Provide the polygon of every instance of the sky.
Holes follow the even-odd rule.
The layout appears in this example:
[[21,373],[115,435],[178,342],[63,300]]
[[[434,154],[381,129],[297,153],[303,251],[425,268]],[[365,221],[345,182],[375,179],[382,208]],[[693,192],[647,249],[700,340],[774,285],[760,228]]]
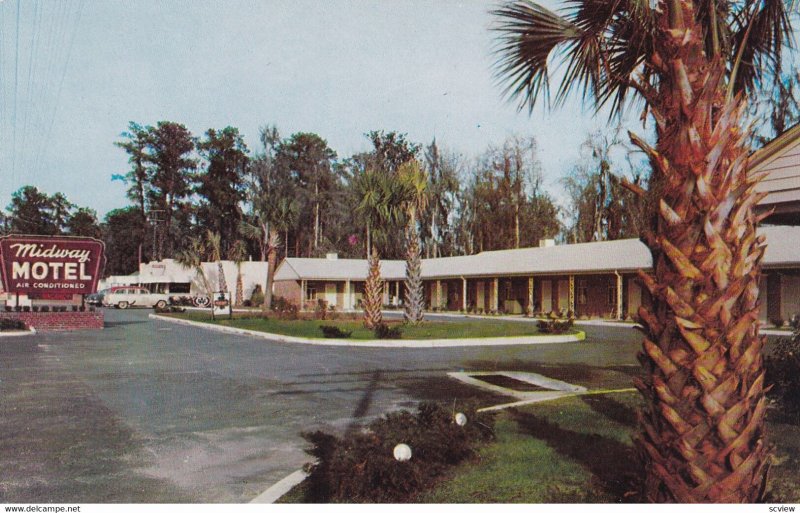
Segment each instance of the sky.
[[162,120],[181,122],[198,137],[210,128],[238,127],[251,150],[259,150],[258,127],[274,123],[284,137],[299,131],[319,133],[342,158],[369,148],[364,133],[374,130],[406,132],[410,140],[427,144],[435,138],[445,148],[471,158],[514,135],[537,137],[547,190],[563,199],[559,179],[580,160],[579,147],[589,132],[608,126],[608,118],[575,100],[556,110],[517,111],[516,104],[502,97],[502,88],[493,77],[495,35],[490,31],[492,2],[437,0],[378,1],[262,0],[0,0],[0,208],[9,204],[12,192],[29,183],[48,193],[63,192],[73,203],[95,209],[101,218],[110,210],[128,205],[124,183],[110,178],[128,171],[127,155],[113,144],[131,121],[153,125]]

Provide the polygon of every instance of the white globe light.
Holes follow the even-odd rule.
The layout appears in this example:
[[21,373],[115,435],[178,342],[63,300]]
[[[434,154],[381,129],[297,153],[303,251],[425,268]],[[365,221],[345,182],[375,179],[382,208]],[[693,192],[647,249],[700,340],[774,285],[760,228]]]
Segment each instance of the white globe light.
[[398,461],[406,461],[411,459],[412,453],[411,448],[407,445],[403,443],[396,445],[393,451],[394,458]]
[[466,425],[467,421],[467,418],[465,414],[458,412],[455,416],[455,421],[457,425],[462,426]]

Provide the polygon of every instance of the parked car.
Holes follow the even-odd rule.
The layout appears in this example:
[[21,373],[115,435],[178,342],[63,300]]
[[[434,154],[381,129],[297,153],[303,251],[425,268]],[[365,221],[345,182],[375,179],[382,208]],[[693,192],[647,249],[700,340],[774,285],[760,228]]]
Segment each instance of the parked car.
[[103,300],[104,296],[110,292],[112,288],[106,288],[99,291],[95,293],[87,295],[85,299],[86,303],[93,306],[103,306]]
[[121,287],[113,287],[103,296],[102,303],[105,306],[125,309],[129,307],[146,307],[165,308],[169,302],[169,298],[167,294],[154,293],[143,287],[131,286],[123,286]]

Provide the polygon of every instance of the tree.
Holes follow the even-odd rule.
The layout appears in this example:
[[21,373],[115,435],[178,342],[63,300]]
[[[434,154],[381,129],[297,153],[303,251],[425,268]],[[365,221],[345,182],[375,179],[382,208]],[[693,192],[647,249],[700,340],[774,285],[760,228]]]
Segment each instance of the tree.
[[57,235],[61,233],[60,227],[54,217],[52,199],[45,193],[41,192],[34,186],[26,185],[13,193],[11,203],[8,207],[10,231],[14,233],[37,235]]
[[[147,142],[148,146],[147,159],[152,168],[149,174],[150,187],[148,191],[149,220],[158,231],[157,242],[153,258],[159,260],[174,253],[189,230],[187,226],[179,221],[189,217],[181,214],[185,207],[185,201],[191,193],[192,172],[197,166],[197,162],[191,155],[195,148],[194,140],[189,130],[182,124],[162,120],[154,127],[147,127]],[[163,222],[163,229],[158,226]]]
[[229,126],[221,130],[208,129],[204,138],[196,146],[205,161],[203,172],[196,176],[197,185],[195,191],[202,200],[197,213],[199,224],[220,236],[220,249],[224,255],[239,237],[239,226],[243,218],[241,203],[245,198],[245,179],[249,160],[247,147],[237,128]]
[[333,171],[333,163],[337,154],[327,146],[327,142],[316,134],[310,133],[295,133],[288,139],[280,143],[275,153],[275,165],[282,173],[291,177],[303,198],[304,208],[299,209],[301,217],[309,216],[308,221],[300,220],[301,226],[312,225],[312,236],[308,241],[308,255],[318,255],[322,236],[325,211],[331,200],[330,196],[338,180]]
[[559,231],[557,216],[552,215],[557,210],[550,197],[541,190],[541,172],[537,154],[536,141],[532,138],[511,137],[505,141],[502,147],[490,147],[478,160],[473,170],[471,179],[464,192],[460,222],[467,224],[463,228],[469,252],[506,249],[536,245],[539,239],[554,235]]
[[211,230],[207,230],[204,242],[205,246],[205,252],[208,256],[209,259],[214,261],[217,263],[218,275],[218,291],[223,292],[228,292],[227,281],[224,272],[224,268],[222,262],[221,238],[219,234]]
[[196,275],[200,280],[206,294],[210,299],[214,291],[202,266],[207,249],[207,242],[199,237],[193,237],[189,239],[187,246],[176,255],[176,261],[183,267],[187,269],[194,269]]
[[421,168],[418,161],[411,160],[400,166],[398,170],[402,198],[401,207],[406,215],[407,223],[405,232],[407,244],[404,317],[407,322],[415,325],[420,323],[423,319],[425,306],[423,283],[421,273],[421,253],[419,235],[417,224],[418,215],[426,209],[428,202],[427,188],[428,182],[428,176]]
[[380,260],[378,254],[377,249],[373,247],[368,263],[369,272],[365,284],[365,289],[363,302],[364,316],[364,326],[369,329],[375,329],[382,321],[382,313],[381,311],[384,286],[384,282],[381,277],[380,266]]
[[419,213],[421,229],[420,237],[422,246],[427,258],[436,258],[442,256],[452,256],[456,254],[457,250],[454,218],[459,206],[458,202],[460,189],[458,170],[460,163],[459,156],[441,151],[435,139],[425,150],[425,165],[428,172],[428,187],[429,207],[424,211]]
[[81,236],[99,238],[102,236],[102,230],[98,223],[96,213],[94,210],[84,207],[79,207],[69,217],[66,223],[66,230],[69,235],[76,236]]
[[244,300],[243,295],[243,280],[241,267],[242,262],[248,257],[246,245],[241,239],[234,241],[228,253],[228,258],[235,263],[237,270],[237,275],[235,293],[235,306],[242,306]]
[[106,214],[102,227],[104,240],[106,248],[106,260],[105,275],[125,275],[138,271],[144,244],[144,238],[147,229],[146,222],[141,216],[139,209],[135,206],[129,206],[124,208],[112,210]]
[[125,140],[115,142],[114,145],[124,150],[129,156],[129,162],[131,169],[121,178],[129,187],[127,191],[128,198],[136,204],[143,220],[147,219],[148,203],[148,198],[151,194],[151,170],[147,168],[150,161],[148,152],[152,127],[145,127],[131,120],[129,124],[129,130],[120,134]]
[[[614,240],[639,236],[647,224],[647,210],[643,201],[623,185],[623,173],[612,157],[612,153],[622,151],[630,153],[619,137],[620,127],[612,131],[599,131],[589,134],[581,147],[583,160],[562,180],[568,196],[566,239],[572,242],[582,242]],[[628,182],[641,186],[643,181],[642,172],[634,172],[634,178]],[[633,169],[633,165],[628,158],[629,166]]]
[[748,132],[740,126],[748,98],[780,70],[782,48],[792,31],[782,0],[722,1],[661,0],[655,7],[649,2],[602,2],[579,0],[559,15],[528,1],[511,2],[496,10],[500,48],[499,74],[508,82],[507,92],[532,110],[541,91],[547,94],[550,57],[566,61],[566,71],[555,98],[559,102],[576,89],[600,107],[610,102],[612,114],[619,113],[632,97],[644,102],[646,115],[655,123],[655,146],[631,133],[631,141],[648,156],[659,191],[659,214],[645,240],[653,255],[654,273],[640,275],[653,300],[653,307],[639,311],[645,334],[642,358],[646,376],[636,384],[647,401],[637,445],[645,459],[645,498],[659,502],[754,502],[763,496],[769,457],[764,437],[765,394],[762,355],[764,340],[758,333],[758,283],[765,240],[756,234],[757,218],[752,208],[762,196],[754,190],[759,177],[747,175]]

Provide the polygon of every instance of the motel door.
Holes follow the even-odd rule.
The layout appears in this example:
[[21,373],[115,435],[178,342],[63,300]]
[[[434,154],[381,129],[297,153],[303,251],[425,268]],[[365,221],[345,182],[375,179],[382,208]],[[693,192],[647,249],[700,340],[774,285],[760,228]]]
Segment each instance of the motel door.
[[325,299],[329,306],[337,306],[337,287],[335,283],[325,283]]

